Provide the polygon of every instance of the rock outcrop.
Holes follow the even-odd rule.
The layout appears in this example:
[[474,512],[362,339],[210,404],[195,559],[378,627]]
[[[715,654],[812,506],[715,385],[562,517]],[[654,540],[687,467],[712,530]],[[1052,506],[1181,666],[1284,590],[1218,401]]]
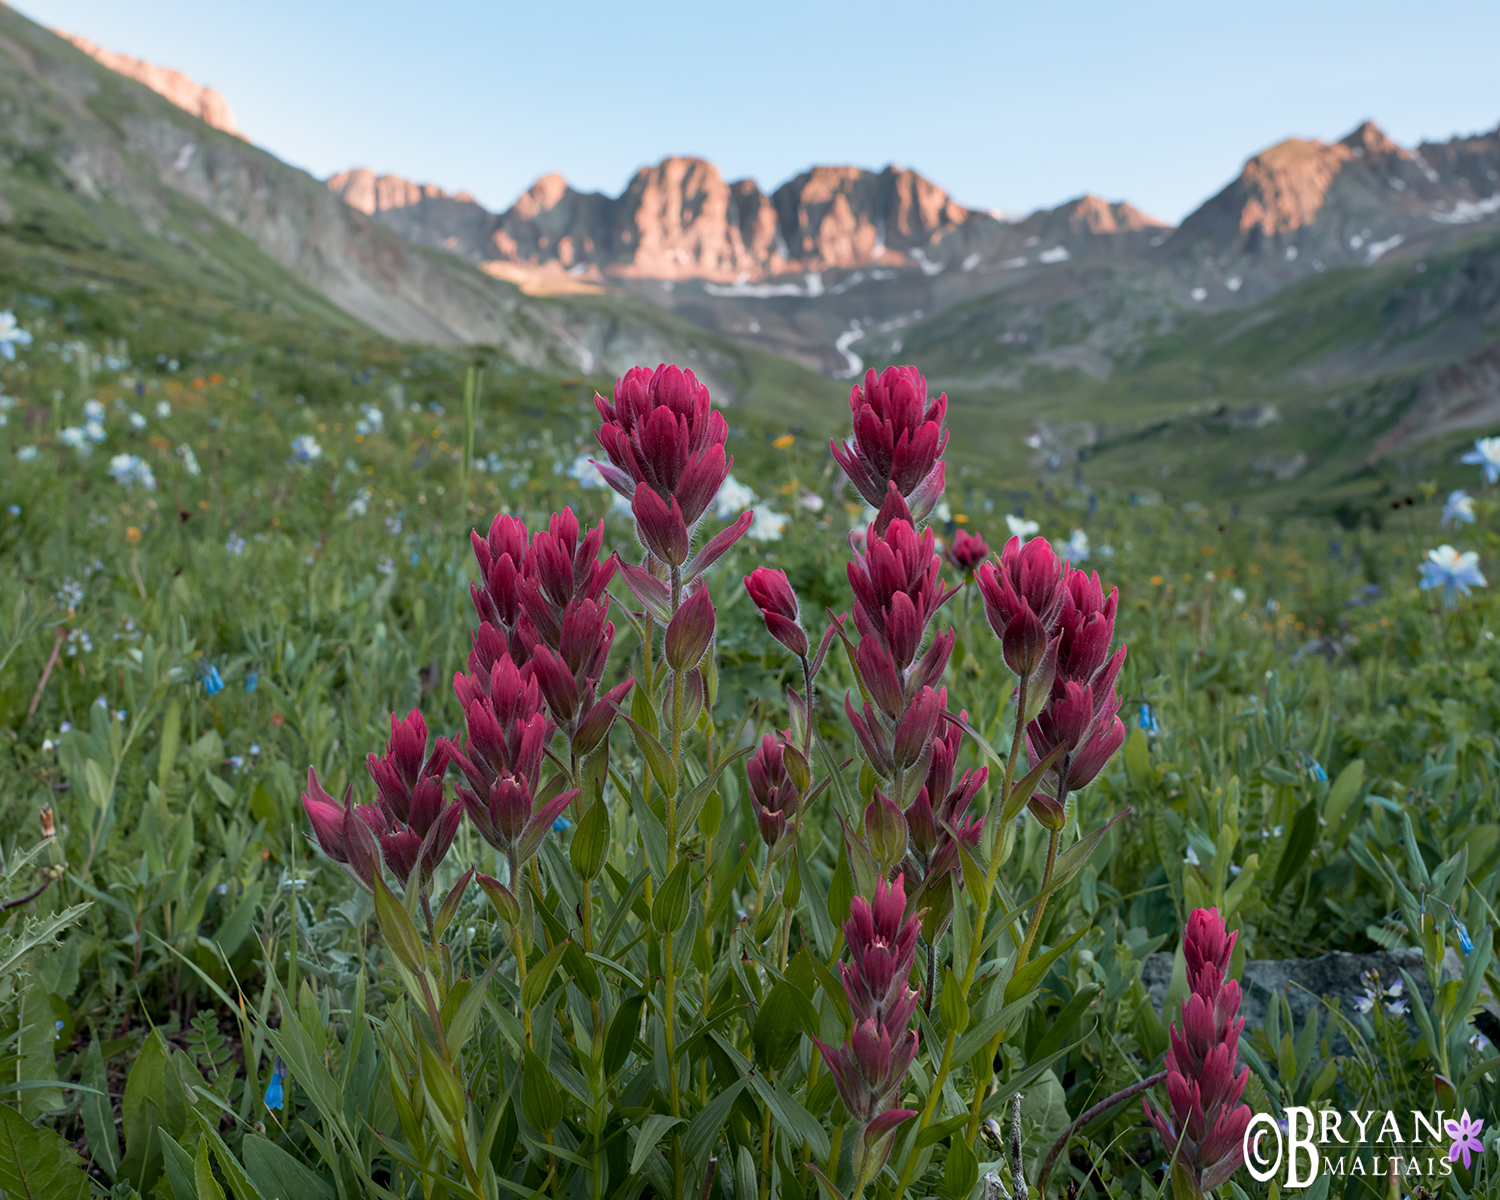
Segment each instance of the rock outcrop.
[[111,70],[145,85],[185,111],[214,127],[228,133],[241,136],[227,101],[216,89],[198,83],[177,71],[104,49],[86,38],[60,30],[53,30],[80,50]]

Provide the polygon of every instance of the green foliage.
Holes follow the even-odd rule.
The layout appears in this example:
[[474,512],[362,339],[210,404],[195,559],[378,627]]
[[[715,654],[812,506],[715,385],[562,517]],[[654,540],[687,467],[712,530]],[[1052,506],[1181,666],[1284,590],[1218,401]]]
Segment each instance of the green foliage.
[[[1403,979],[1411,1015],[1330,1011],[1296,1023],[1282,1006],[1244,1041],[1257,1106],[1428,1107],[1441,1084],[1473,1112],[1500,1112],[1493,1055],[1475,1040],[1477,1004],[1499,984],[1489,951],[1500,884],[1500,654],[1485,593],[1447,613],[1414,588],[1417,559],[1437,539],[1429,493],[1374,531],[1153,504],[954,471],[951,520],[1001,543],[1004,513],[1022,508],[1052,536],[1087,527],[1100,573],[1119,587],[1128,741],[1095,785],[1072,797],[1050,874],[1046,830],[1023,812],[1029,778],[1007,812],[998,787],[1014,718],[1013,685],[971,586],[942,610],[958,640],[944,686],[970,728],[960,768],[992,768],[970,815],[994,814],[979,847],[960,861],[950,926],[918,960],[922,1056],[902,1084],[901,1105],[913,1111],[874,1166],[813,1042],[841,1043],[853,1020],[838,974],[852,897],[871,891],[877,865],[840,823],[857,828],[871,792],[839,709],[860,682],[840,646],[819,674],[807,819],[773,855],[761,844],[741,759],[765,732],[788,725],[786,687],[802,688],[801,669],[770,639],[738,580],[761,562],[787,571],[811,630],[850,605],[840,542],[863,508],[837,489],[826,454],[742,409],[732,412],[736,476],[790,515],[782,540],[738,545],[708,577],[717,617],[709,714],[675,728],[669,676],[619,590],[615,660],[637,685],[608,742],[575,769],[583,795],[518,873],[463,826],[431,893],[365,892],[309,845],[299,795],[310,764],[334,795],[372,800],[363,757],[389,736],[389,713],[419,708],[435,733],[456,734],[463,719],[447,682],[471,650],[468,531],[506,510],[536,524],[569,503],[627,554],[630,525],[568,472],[591,447],[591,389],[489,358],[471,422],[462,419],[467,353],[401,348],[346,332],[314,333],[268,314],[202,315],[30,291],[13,303],[37,339],[19,367],[0,368],[12,405],[0,448],[39,447],[4,479],[0,580],[0,833],[7,900],[46,886],[0,926],[0,1030],[15,1161],[32,1165],[81,1137],[97,1180],[148,1194],[186,1196],[674,1195],[744,1196],[852,1189],[865,1165],[881,1195],[972,1195],[1003,1157],[977,1131],[1021,1091],[1029,1170],[1071,1118],[1157,1068],[1168,1034],[1141,981],[1147,956],[1172,949],[1191,908],[1216,905],[1256,959],[1407,946],[1420,949],[1433,998]],[[1087,1195],[1153,1195],[1157,1152],[1134,1102],[1083,1128],[1053,1175]],[[96,397],[109,439],[86,459],[58,440]],[[152,465],[158,489],[126,488],[106,475],[109,456],[128,451]],[[465,873],[472,866],[513,890],[502,916]],[[1461,538],[1492,556],[1492,502],[1480,500],[1481,522]],[[317,437],[323,454],[308,465],[287,461],[294,434]],[[1044,898],[1026,962],[1016,951]],[[36,839],[44,803],[58,836]]]

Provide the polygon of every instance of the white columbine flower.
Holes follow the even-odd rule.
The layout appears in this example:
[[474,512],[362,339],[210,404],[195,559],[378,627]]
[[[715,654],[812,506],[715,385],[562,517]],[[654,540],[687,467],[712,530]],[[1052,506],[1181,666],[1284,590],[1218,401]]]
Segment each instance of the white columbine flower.
[[299,463],[308,464],[320,457],[323,453],[321,445],[312,435],[302,434],[292,439],[291,446],[293,458]]
[[1428,561],[1420,566],[1422,577],[1419,587],[1424,590],[1443,588],[1442,602],[1446,607],[1456,607],[1456,593],[1469,595],[1471,586],[1487,586],[1487,581],[1478,568],[1478,553],[1473,551],[1460,552],[1450,545],[1445,544],[1428,552]]
[[762,542],[781,540],[782,532],[789,519],[789,515],[772,510],[767,504],[757,504],[752,508],[753,520],[746,535],[753,540]]
[[164,419],[169,418],[172,414],[172,408],[170,402],[163,400],[157,403],[155,407],[156,416],[160,419]]
[[369,508],[369,503],[373,494],[370,488],[361,488],[354,498],[346,507],[346,517],[350,520],[367,515]]
[[96,398],[91,398],[84,404],[84,414],[87,421],[92,422],[103,422],[106,416],[105,406]]
[[84,432],[93,443],[103,443],[107,438],[107,433],[102,423],[91,420],[85,423]]
[[1005,519],[1011,535],[1025,540],[1031,538],[1039,532],[1040,527],[1038,523],[1013,514],[1007,514]]
[[177,453],[183,461],[184,468],[191,477],[198,477],[201,473],[201,469],[191,445],[184,443],[177,446]]
[[84,428],[75,426],[69,426],[61,430],[58,436],[61,443],[78,451],[80,457],[87,457],[92,451],[92,444]]
[[154,491],[157,485],[150,465],[136,455],[122,454],[112,457],[109,468],[109,474],[120,484],[128,487],[139,484],[149,491]]
[[357,433],[364,435],[378,434],[383,432],[383,411],[373,404],[364,404],[362,408],[363,418],[354,425]]
[[1452,523],[1456,528],[1459,523],[1474,523],[1476,519],[1474,504],[1474,498],[1470,497],[1465,490],[1459,489],[1451,492],[1443,509],[1440,524],[1445,527]]
[[12,311],[0,312],[0,352],[8,361],[14,361],[16,345],[26,346],[32,342],[32,334],[20,327]]
[[1489,437],[1475,440],[1475,449],[1462,457],[1461,461],[1467,464],[1479,465],[1483,470],[1487,483],[1494,485],[1500,477],[1500,437]]
[[1230,590],[1231,599],[1237,604],[1241,604],[1245,603],[1247,596],[1245,589],[1239,587],[1235,587]]
[[748,487],[741,483],[730,473],[725,478],[715,498],[715,516],[720,521],[728,521],[754,505],[757,499],[754,492]]
[[1082,529],[1074,527],[1068,541],[1059,541],[1053,543],[1056,554],[1065,560],[1075,563],[1086,561],[1089,557],[1090,543],[1087,535]]
[[132,428],[138,430],[144,429],[147,424],[147,418],[141,413],[132,411],[129,416],[129,423]]
[[21,462],[30,462],[35,460],[38,455],[38,448],[34,445],[23,445],[17,449],[16,454],[17,460]]
[[608,486],[602,473],[587,454],[579,453],[565,471],[566,475],[577,482],[582,489],[598,489]]

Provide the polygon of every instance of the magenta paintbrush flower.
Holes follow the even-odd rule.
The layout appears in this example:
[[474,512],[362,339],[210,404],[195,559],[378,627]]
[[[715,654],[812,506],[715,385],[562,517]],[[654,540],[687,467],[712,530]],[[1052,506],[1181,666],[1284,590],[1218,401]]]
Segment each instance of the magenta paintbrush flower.
[[799,622],[799,604],[784,571],[760,566],[743,580],[747,591],[760,611],[770,634],[794,654],[805,659],[809,650],[809,641]]
[[948,557],[955,567],[966,574],[976,569],[989,555],[990,547],[982,537],[972,534],[960,528],[955,534],[948,549]]
[[796,822],[802,796],[810,780],[810,768],[803,754],[792,742],[790,729],[764,736],[759,747],[745,764],[754,813],[763,842],[774,851],[783,843],[790,823]]
[[852,962],[839,965],[854,1025],[848,1040],[836,1049],[815,1039],[851,1118],[863,1127],[858,1157],[866,1177],[884,1163],[896,1127],[915,1112],[893,1107],[918,1047],[918,1032],[909,1028],[920,994],[906,985],[916,958],[919,920],[906,917],[907,902],[901,875],[889,884],[879,880],[873,902],[855,896],[844,931]]
[[914,366],[890,366],[879,375],[870,368],[861,385],[854,385],[849,396],[854,438],[848,443],[829,442],[833,455],[857,492],[873,507],[881,508],[892,486],[908,504],[918,520],[925,518],[944,490],[944,467],[941,457],[949,436],[943,425],[948,400],[945,394],[928,404],[926,380]]
[[1144,1108],[1173,1164],[1173,1175],[1190,1196],[1199,1197],[1224,1183],[1243,1161],[1243,1137],[1252,1115],[1250,1105],[1238,1103],[1250,1075],[1247,1067],[1236,1072],[1238,1045],[1245,1018],[1237,1016],[1241,997],[1238,982],[1226,977],[1237,934],[1227,931],[1217,908],[1195,910],[1190,916],[1182,942],[1191,992],[1183,1003],[1180,1021],[1173,1020],[1166,1057],[1168,1109],[1165,1113],[1143,1100]]

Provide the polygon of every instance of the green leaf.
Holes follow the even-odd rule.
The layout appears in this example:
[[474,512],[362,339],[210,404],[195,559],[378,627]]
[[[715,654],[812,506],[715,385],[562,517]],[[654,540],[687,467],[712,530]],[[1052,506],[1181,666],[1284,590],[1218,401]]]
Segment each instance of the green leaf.
[[126,1152],[119,1169],[120,1175],[145,1194],[156,1179],[161,1161],[161,1150],[151,1146],[152,1129],[163,1128],[174,1137],[181,1137],[186,1124],[186,1104],[176,1072],[169,1069],[167,1051],[159,1031],[153,1031],[145,1040],[127,1077],[122,1107]]
[[1334,846],[1341,846],[1353,828],[1354,820],[1349,821],[1347,828],[1341,827],[1344,816],[1359,792],[1364,780],[1365,762],[1361,759],[1354,759],[1342,770],[1330,788],[1323,805],[1323,817]]
[[89,1194],[89,1182],[82,1159],[65,1140],[51,1130],[34,1126],[19,1112],[6,1105],[0,1105],[0,1186],[7,1200],[81,1200]]
[[812,1035],[818,1033],[819,1023],[817,1013],[805,995],[783,978],[774,984],[761,1007],[751,1034],[756,1060],[765,1068],[780,1070],[797,1046],[803,1034]]
[[527,1049],[522,1070],[521,1108],[528,1122],[537,1129],[549,1134],[562,1117],[562,1098],[557,1085],[549,1069],[535,1053]]
[[1016,972],[1006,986],[1005,999],[1008,1004],[1024,997],[1037,987],[1054,962],[1080,939],[1088,927],[1084,925],[1061,943],[1038,957],[1028,962]]
[[683,1155],[687,1162],[695,1162],[712,1147],[728,1118],[732,1105],[749,1082],[748,1077],[741,1077],[720,1092],[694,1116],[682,1140]]
[[652,925],[658,932],[669,935],[676,933],[685,922],[691,904],[690,875],[690,859],[683,858],[666,878],[651,905]]
[[668,752],[644,725],[629,717],[621,717],[632,727],[637,745],[641,750],[653,777],[666,795],[676,796],[678,783],[677,770]]
[[212,1149],[214,1158],[229,1184],[235,1200],[267,1200],[251,1181],[240,1164],[219,1135],[217,1128],[217,1119],[212,1121],[201,1112],[193,1109],[193,1114],[201,1128],[204,1136],[204,1143]]
[[315,1172],[267,1138],[249,1132],[245,1137],[241,1149],[246,1174],[263,1195],[283,1200],[335,1200],[337,1193],[332,1181]]
[[630,786],[626,788],[617,783],[618,788],[629,795],[632,809],[635,814],[653,881],[659,886],[669,871],[669,858],[665,826],[646,801],[639,782],[632,776]]
[[158,786],[165,792],[180,747],[182,706],[180,699],[173,699],[169,704],[161,722],[157,779]]
[[961,1034],[967,1029],[970,1016],[968,1004],[962,992],[961,986],[950,968],[945,969],[939,1003],[939,1011],[945,1028],[956,1035]]
[[943,1194],[955,1200],[965,1200],[973,1190],[978,1180],[979,1165],[975,1155],[962,1138],[955,1138],[950,1144],[944,1169]]
[[1286,844],[1277,868],[1271,892],[1271,898],[1277,897],[1306,864],[1315,845],[1318,832],[1318,817],[1316,803],[1310,801],[1299,810],[1293,820]]
[[443,1119],[451,1126],[458,1125],[464,1114],[464,1089],[450,1068],[423,1037],[419,1046],[421,1077],[424,1090]]
[[417,927],[404,907],[380,878],[375,879],[374,904],[378,924],[388,946],[405,967],[414,975],[420,977],[426,971],[426,951]]
[[84,1092],[81,1101],[81,1111],[92,1162],[112,1181],[117,1178],[120,1166],[120,1148],[114,1124],[112,1108],[107,1092],[107,1077],[104,1062],[97,1038],[92,1038],[84,1060],[81,1076],[82,1083],[96,1092]]
[[214,1176],[209,1157],[209,1146],[206,1138],[199,1140],[194,1166],[194,1184],[198,1200],[227,1200],[223,1189]]
[[771,1112],[782,1131],[795,1143],[810,1143],[816,1158],[826,1160],[829,1153],[828,1137],[820,1122],[809,1113],[798,1100],[761,1074],[757,1073],[750,1076],[751,1084]]
[[552,976],[570,941],[570,938],[557,944],[541,960],[535,967],[530,969],[521,990],[521,1000],[523,1008],[528,1011],[534,1011],[546,995]]
[[1056,1016],[1049,1021],[1044,1032],[1029,1057],[1035,1059],[1047,1057],[1066,1042],[1074,1027],[1087,1009],[1100,994],[1096,988],[1081,988]]
[[91,758],[85,763],[85,777],[89,798],[96,808],[102,811],[107,807],[110,796],[110,788],[107,775],[97,761]]
[[164,1130],[158,1129],[155,1136],[163,1151],[163,1174],[176,1200],[197,1200],[197,1190],[193,1177],[194,1171],[193,1158]]
[[1082,869],[1112,826],[1130,814],[1132,810],[1127,808],[1115,814],[1102,826],[1092,831],[1061,853],[1056,861],[1048,895],[1063,887]]
[[706,802],[725,770],[752,753],[754,746],[747,746],[739,749],[717,762],[714,767],[679,803],[677,813],[677,826],[680,837],[696,821]]
[[647,1155],[653,1150],[665,1132],[677,1125],[685,1123],[685,1118],[653,1113],[642,1123],[632,1155],[629,1169],[632,1176],[639,1175]]
[[1132,730],[1125,743],[1123,756],[1127,774],[1127,779],[1133,792],[1142,793],[1149,790],[1153,781],[1150,759],[1149,747],[1145,734],[1140,728]]
[[611,830],[608,810],[602,799],[594,802],[583,815],[573,836],[569,849],[570,860],[575,870],[584,881],[592,881],[601,871],[610,846]]
[[654,701],[654,686],[649,679],[643,678],[634,690],[631,699],[631,719],[649,731],[653,738],[659,736],[659,722]]
[[622,1000],[611,1017],[606,1032],[602,1066],[604,1078],[614,1078],[622,1068],[634,1046],[642,1009],[646,1002],[645,994],[638,994]]

